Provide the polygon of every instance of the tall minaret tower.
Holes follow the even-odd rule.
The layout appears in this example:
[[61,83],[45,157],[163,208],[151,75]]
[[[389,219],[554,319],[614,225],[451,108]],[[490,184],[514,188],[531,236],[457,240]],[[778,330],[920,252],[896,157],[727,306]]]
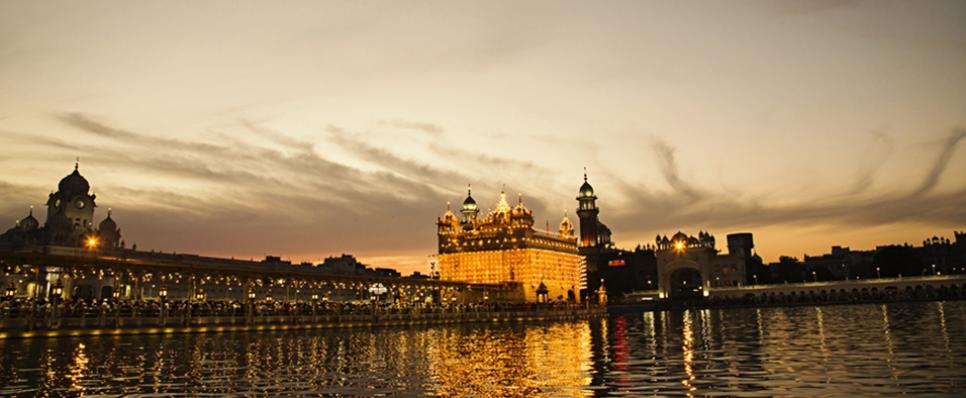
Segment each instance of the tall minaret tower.
[[580,236],[579,246],[582,248],[587,247],[595,247],[598,243],[598,216],[599,210],[596,204],[596,197],[592,186],[588,183],[586,169],[585,167],[584,178],[584,182],[580,188],[579,193],[577,198],[578,204],[577,214],[579,218]]

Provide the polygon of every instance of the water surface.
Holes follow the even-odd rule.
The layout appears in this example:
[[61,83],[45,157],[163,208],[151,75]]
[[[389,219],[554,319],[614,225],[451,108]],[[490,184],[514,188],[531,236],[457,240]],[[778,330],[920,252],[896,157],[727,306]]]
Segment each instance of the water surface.
[[102,337],[0,341],[0,395],[199,396],[638,396],[642,395],[713,396],[828,396],[926,394],[955,396],[966,388],[966,302],[936,302],[877,305],[680,311],[628,314],[603,320],[519,325],[498,324],[295,332]]

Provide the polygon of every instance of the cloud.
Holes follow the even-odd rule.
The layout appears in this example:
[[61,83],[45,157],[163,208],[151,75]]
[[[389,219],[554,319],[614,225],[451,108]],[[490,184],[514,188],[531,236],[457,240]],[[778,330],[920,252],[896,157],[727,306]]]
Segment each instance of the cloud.
[[250,131],[286,148],[292,149],[297,151],[306,152],[312,152],[315,146],[310,142],[292,138],[282,133],[256,124],[247,120],[242,120],[241,123]]
[[417,131],[435,139],[441,138],[443,135],[444,129],[440,126],[436,124],[425,122],[396,119],[387,119],[379,122],[380,125],[388,126],[393,128],[400,129]]
[[[315,144],[244,120],[237,126],[242,132],[220,132],[184,140],[175,140],[115,126],[84,113],[55,114],[56,119],[81,132],[101,138],[93,141],[82,135],[68,141],[27,134],[12,135],[11,139],[45,148],[56,145],[86,159],[80,170],[97,187],[99,207],[111,207],[129,243],[139,242],[139,248],[247,257],[278,254],[318,260],[324,255],[335,255],[345,252],[387,259],[402,253],[415,253],[421,262],[433,251],[435,227],[433,223],[447,201],[461,201],[465,184],[472,181],[481,204],[495,203],[500,184],[481,181],[458,171],[442,169],[397,154],[365,142],[366,132],[351,132],[336,126],[325,129],[325,139],[345,149],[347,153],[374,168],[366,171],[331,160],[314,151]],[[30,203],[43,194],[42,188],[26,188],[13,197],[13,188],[5,188],[5,203]],[[546,202],[526,188],[526,202],[540,219],[546,215]],[[513,168],[533,166],[485,156],[474,157],[466,153],[471,162],[511,164]],[[19,208],[2,208],[2,214],[12,217],[24,211]],[[243,137],[253,134],[268,141],[229,139],[225,137]],[[109,183],[102,176],[118,173],[125,176]],[[556,226],[557,211],[550,218]]]
[[680,177],[675,156],[675,149],[664,141],[655,137],[652,140],[651,146],[659,161],[658,166],[665,180],[676,193],[678,193],[691,200],[699,200],[703,198],[704,194],[686,182]]
[[[690,185],[677,174],[673,148],[661,142],[655,146],[663,174],[673,189],[670,193],[656,192],[625,182],[619,183],[630,205],[615,211],[612,219],[620,231],[631,234],[640,234],[689,226],[699,226],[705,228],[748,228],[778,225],[799,225],[832,224],[844,227],[871,226],[905,222],[916,222],[947,226],[959,226],[966,222],[966,187],[940,193],[932,192],[945,171],[954,152],[966,133],[957,127],[943,142],[941,149],[932,161],[932,166],[917,188],[911,192],[898,192],[868,197],[858,197],[854,195],[835,195],[824,198],[807,198],[789,205],[769,205],[759,198],[752,197],[736,199],[728,195],[702,194],[694,193]],[[690,201],[697,197],[704,197],[702,202]],[[858,186],[866,183],[860,179]],[[871,173],[867,170],[859,173]]]
[[966,129],[957,126],[942,143],[942,149],[939,156],[934,159],[932,167],[918,188],[912,192],[911,196],[919,196],[929,192],[936,186],[940,178],[946,170],[949,162],[955,150],[958,145],[966,135]]
[[872,133],[873,139],[865,151],[861,156],[859,166],[856,170],[856,178],[851,188],[847,194],[852,195],[858,194],[867,190],[873,184],[875,174],[887,160],[893,149],[893,141],[891,137],[883,132],[876,131]]

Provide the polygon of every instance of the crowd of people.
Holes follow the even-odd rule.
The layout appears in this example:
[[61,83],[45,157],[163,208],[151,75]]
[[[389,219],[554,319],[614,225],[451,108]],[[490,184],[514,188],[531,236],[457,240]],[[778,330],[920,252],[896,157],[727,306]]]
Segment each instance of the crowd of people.
[[245,301],[234,300],[144,299],[91,299],[77,298],[55,299],[17,297],[4,299],[0,304],[0,317],[5,319],[30,317],[39,318],[87,318],[110,317],[132,318],[145,317],[203,317],[208,316],[231,317],[302,316],[320,316],[435,313],[474,313],[496,311],[531,311],[541,309],[561,309],[580,306],[565,303],[541,304],[471,303],[452,303],[444,304],[424,302],[408,303],[377,301],[330,302],[326,300],[292,301],[273,300]]

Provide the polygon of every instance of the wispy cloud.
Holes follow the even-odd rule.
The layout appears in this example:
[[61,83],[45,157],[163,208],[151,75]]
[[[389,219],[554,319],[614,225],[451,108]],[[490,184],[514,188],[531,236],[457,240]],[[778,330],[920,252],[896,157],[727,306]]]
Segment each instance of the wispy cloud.
[[737,199],[725,194],[699,193],[678,175],[673,147],[663,143],[654,146],[664,178],[672,188],[671,193],[654,191],[627,182],[622,182],[624,194],[633,205],[617,210],[611,218],[619,229],[633,234],[649,233],[658,230],[698,225],[710,228],[758,227],[780,225],[800,225],[833,224],[848,228],[906,222],[915,222],[957,227],[966,222],[966,188],[962,187],[948,192],[934,192],[938,182],[946,171],[952,156],[966,134],[962,128],[955,128],[947,138],[937,145],[937,153],[932,161],[932,166],[915,189],[871,196],[853,195],[868,185],[878,165],[859,172],[861,177],[847,194],[822,197],[804,197],[787,205],[770,204],[760,198],[744,197]]

